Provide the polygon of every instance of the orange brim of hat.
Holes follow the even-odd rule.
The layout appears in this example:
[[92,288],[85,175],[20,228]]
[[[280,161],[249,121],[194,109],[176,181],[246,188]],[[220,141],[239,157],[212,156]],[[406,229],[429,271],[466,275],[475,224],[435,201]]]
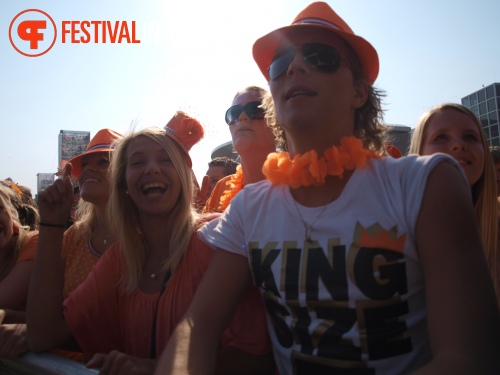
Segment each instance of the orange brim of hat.
[[287,34],[293,30],[309,28],[322,28],[336,34],[345,40],[347,44],[351,46],[358,58],[363,76],[372,86],[378,76],[379,68],[379,61],[377,52],[372,45],[363,38],[356,35],[344,32],[329,25],[305,23],[303,24],[295,24],[277,29],[258,39],[253,46],[253,56],[260,70],[267,80],[270,80],[268,69],[276,52],[279,43]]
[[100,148],[92,150],[86,151],[85,153],[78,155],[74,157],[68,161],[72,166],[72,175],[77,179],[82,170],[82,158],[87,155],[95,153],[109,153],[114,151],[116,149],[107,147],[105,148]]

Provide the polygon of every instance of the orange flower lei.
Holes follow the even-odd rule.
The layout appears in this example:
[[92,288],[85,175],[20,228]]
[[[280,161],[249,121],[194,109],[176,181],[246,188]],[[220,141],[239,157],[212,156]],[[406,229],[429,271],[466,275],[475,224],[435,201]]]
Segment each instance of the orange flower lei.
[[241,167],[239,164],[236,169],[236,174],[232,175],[231,179],[225,183],[229,186],[229,187],[220,198],[219,210],[224,211],[228,206],[231,200],[242,190],[243,174]]
[[345,170],[351,170],[364,167],[369,158],[379,158],[384,157],[371,150],[364,148],[361,140],[353,136],[349,136],[341,138],[339,146],[333,146],[326,150],[323,156],[319,158],[317,152],[313,150],[307,152],[302,155],[297,153],[292,160],[288,152],[275,153],[271,153],[264,164],[262,170],[268,181],[274,184],[287,184],[294,189],[303,186],[320,186],[324,184],[327,175],[336,176],[341,179]]

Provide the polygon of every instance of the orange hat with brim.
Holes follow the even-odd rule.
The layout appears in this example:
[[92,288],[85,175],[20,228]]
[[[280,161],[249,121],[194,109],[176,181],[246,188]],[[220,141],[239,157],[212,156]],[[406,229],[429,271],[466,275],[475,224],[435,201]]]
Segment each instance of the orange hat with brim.
[[87,146],[86,151],[83,153],[74,157],[68,162],[72,164],[72,175],[77,179],[82,169],[81,163],[84,156],[89,154],[101,152],[113,152],[115,148],[117,143],[122,137],[122,135],[110,129],[100,129],[96,134],[91,140]]
[[372,45],[364,39],[354,34],[350,27],[346,24],[342,18],[336,14],[326,2],[313,2],[297,15],[290,26],[283,27],[273,31],[257,40],[253,46],[253,57],[266,79],[270,80],[268,69],[271,63],[279,42],[291,31],[303,28],[309,28],[313,27],[328,30],[336,34],[345,40],[352,48],[355,52],[360,63],[362,73],[364,77],[372,86],[378,76],[379,68],[378,54]]

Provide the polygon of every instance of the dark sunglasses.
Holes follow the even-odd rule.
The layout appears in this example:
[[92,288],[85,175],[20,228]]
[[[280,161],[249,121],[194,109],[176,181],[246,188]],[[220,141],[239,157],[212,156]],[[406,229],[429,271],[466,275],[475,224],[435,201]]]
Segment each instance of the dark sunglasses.
[[237,122],[241,113],[245,112],[247,116],[251,119],[264,119],[264,110],[260,107],[263,103],[260,101],[252,101],[243,106],[241,105],[234,105],[230,107],[227,111],[225,115],[225,120],[228,125],[231,125]]
[[308,43],[300,46],[291,46],[283,49],[276,54],[268,69],[269,75],[271,80],[278,78],[288,67],[293,60],[297,50],[299,49],[305,62],[311,67],[319,71],[326,73],[335,73],[339,67],[343,59],[339,51],[334,47],[329,45],[318,43]]

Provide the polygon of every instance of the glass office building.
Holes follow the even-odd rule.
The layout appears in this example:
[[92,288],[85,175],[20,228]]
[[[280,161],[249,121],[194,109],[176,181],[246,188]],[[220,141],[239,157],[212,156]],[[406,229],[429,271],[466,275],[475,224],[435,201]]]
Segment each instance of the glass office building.
[[472,110],[481,122],[483,130],[490,145],[500,145],[500,126],[499,122],[500,114],[500,83],[494,83],[462,98],[462,105]]

